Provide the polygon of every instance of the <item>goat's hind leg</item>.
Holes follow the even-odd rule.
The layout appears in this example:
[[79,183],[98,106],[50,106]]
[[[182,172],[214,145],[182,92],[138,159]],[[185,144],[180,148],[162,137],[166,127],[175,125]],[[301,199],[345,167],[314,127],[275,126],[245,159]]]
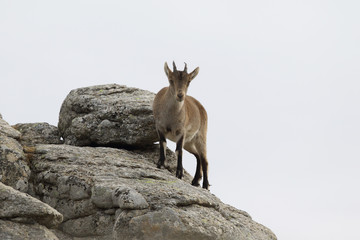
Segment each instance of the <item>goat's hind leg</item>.
[[203,176],[203,183],[202,187],[206,189],[208,189],[210,185],[208,179],[208,167],[207,154],[206,145],[205,141],[196,141],[193,148],[191,149],[190,149],[188,145],[188,151],[191,150],[193,151],[189,151],[194,154],[197,160],[197,166],[196,171],[192,185],[197,186],[199,186],[199,182],[201,178],[202,174]]
[[159,160],[157,164],[157,168],[160,168],[165,165],[164,164],[166,157],[166,148],[167,144],[165,136],[159,131],[158,132],[159,137],[160,141],[159,143],[160,145],[160,156]]
[[203,174],[204,176],[203,175],[204,179],[203,177],[203,183],[202,187],[205,189],[209,189],[210,183],[209,185],[208,178],[208,163],[207,159],[206,154],[202,154],[200,155],[201,161]]
[[200,181],[202,177],[202,168],[201,159],[199,155],[194,153],[193,153],[196,158],[197,162],[196,171],[194,177],[194,179],[192,181],[192,185],[195,186],[200,186],[199,180]]
[[186,150],[195,156],[197,163],[196,167],[196,171],[193,179],[191,184],[194,186],[200,186],[200,183],[199,183],[202,177],[202,167],[201,158],[199,154],[198,153],[198,149],[194,146],[196,146],[193,142],[189,142],[184,145],[184,149]]

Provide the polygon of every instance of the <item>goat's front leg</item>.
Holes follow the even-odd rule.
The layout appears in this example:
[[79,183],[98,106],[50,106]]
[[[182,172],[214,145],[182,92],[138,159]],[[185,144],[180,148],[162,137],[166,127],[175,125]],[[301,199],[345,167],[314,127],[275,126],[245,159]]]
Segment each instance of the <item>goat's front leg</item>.
[[164,164],[166,157],[166,146],[167,144],[166,139],[164,135],[164,134],[159,131],[158,132],[158,133],[160,141],[160,156],[159,160],[157,164],[157,168],[160,168],[165,165]]
[[182,136],[177,142],[176,146],[176,150],[177,160],[178,158],[177,166],[176,177],[179,177],[177,178],[182,179],[183,175],[182,155],[182,154],[184,142],[184,136]]

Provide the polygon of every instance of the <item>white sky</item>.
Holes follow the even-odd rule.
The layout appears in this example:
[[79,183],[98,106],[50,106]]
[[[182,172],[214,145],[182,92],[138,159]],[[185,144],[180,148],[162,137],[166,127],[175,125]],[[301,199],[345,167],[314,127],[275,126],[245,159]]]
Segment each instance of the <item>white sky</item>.
[[[0,112],[11,125],[20,122],[47,122],[57,125],[60,106],[69,91],[75,88],[110,83],[123,84],[156,92],[168,83],[163,68],[163,62],[175,60],[180,70],[187,61],[189,71],[199,66],[201,71],[191,85],[188,93],[200,100],[207,110],[209,117],[208,150],[211,191],[225,202],[250,213],[255,220],[272,229],[279,239],[302,240],[319,240],[360,239],[360,173],[360,44],[360,1],[338,0],[308,0],[198,1],[84,1],[18,1],[2,0],[0,6]],[[194,174],[196,159],[188,153],[184,160],[185,168]]]

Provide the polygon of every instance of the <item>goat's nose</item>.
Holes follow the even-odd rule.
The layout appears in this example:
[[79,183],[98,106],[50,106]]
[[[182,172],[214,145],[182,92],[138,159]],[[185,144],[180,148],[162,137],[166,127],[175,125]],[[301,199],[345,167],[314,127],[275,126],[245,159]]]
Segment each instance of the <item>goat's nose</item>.
[[183,98],[184,94],[181,92],[180,92],[177,94],[178,98],[181,98],[179,99]]

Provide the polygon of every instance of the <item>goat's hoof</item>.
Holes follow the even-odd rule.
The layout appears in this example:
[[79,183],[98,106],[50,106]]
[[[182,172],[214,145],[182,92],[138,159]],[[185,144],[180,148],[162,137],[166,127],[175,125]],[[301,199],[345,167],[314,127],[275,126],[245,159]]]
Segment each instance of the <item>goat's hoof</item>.
[[159,160],[157,164],[156,165],[157,168],[161,169],[161,167],[164,167],[165,168],[164,162],[160,160]]
[[176,177],[180,179],[182,179],[183,175],[183,170],[181,169],[182,170],[178,169],[176,172]]
[[191,184],[192,185],[197,187],[201,186],[200,185],[198,181],[194,181],[194,179]]
[[208,183],[203,183],[203,186],[202,187],[207,190],[209,190],[209,188],[210,184]]

